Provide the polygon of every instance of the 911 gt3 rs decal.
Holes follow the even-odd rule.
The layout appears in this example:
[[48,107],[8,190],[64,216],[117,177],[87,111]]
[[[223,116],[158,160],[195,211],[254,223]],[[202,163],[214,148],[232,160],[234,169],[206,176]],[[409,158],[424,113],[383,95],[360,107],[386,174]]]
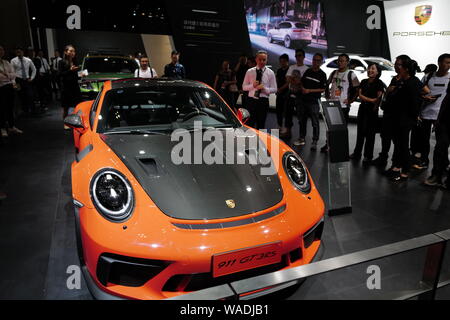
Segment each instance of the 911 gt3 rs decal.
[[274,243],[247,249],[240,250],[213,256],[213,276],[217,277],[264,266],[279,263],[281,260],[281,241],[276,243]]

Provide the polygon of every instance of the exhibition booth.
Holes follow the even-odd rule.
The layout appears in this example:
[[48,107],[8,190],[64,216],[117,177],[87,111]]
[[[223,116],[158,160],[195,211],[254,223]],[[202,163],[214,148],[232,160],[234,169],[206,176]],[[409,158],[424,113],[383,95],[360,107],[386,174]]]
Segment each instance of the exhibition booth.
[[[450,255],[447,243],[450,239],[450,193],[446,190],[425,188],[422,182],[432,169],[413,173],[407,182],[395,185],[384,178],[379,168],[361,165],[349,154],[356,141],[360,98],[344,107],[338,98],[325,97],[325,89],[319,92],[320,139],[297,145],[292,137],[279,137],[276,113],[279,93],[260,84],[280,68],[280,56],[285,55],[292,66],[301,51],[308,69],[321,56],[320,69],[329,80],[339,67],[339,57],[348,54],[348,67],[359,82],[368,79],[370,65],[378,65],[385,89],[398,74],[397,56],[407,54],[419,64],[416,76],[422,80],[426,65],[438,64],[438,57],[450,51],[450,2],[446,0],[413,1],[409,0],[257,0],[205,1],[133,0],[115,3],[104,1],[4,0],[0,5],[0,43],[9,59],[15,57],[15,48],[42,50],[49,62],[57,50],[65,56],[69,44],[77,51],[73,63],[83,102],[72,106],[63,124],[72,130],[62,131],[61,101],[55,98],[48,114],[35,118],[17,116],[26,133],[0,151],[0,190],[6,189],[9,198],[0,203],[0,255],[5,258],[0,266],[0,299],[211,300],[249,300],[263,297],[271,300],[412,300],[450,299]],[[232,90],[237,99],[231,103],[219,95],[225,86],[213,89],[225,60],[233,71],[241,57],[252,58],[267,55],[267,68],[255,69],[251,84]],[[255,112],[247,102],[250,98],[271,106],[265,126],[256,129]],[[159,77],[144,80],[139,71],[143,55]],[[182,67],[186,76],[170,77],[167,70],[177,74]],[[291,128],[296,136],[301,124],[294,123]],[[318,140],[324,146],[322,152],[316,151]],[[376,114],[382,122],[383,112],[376,108]],[[376,141],[375,152],[381,152],[381,144]],[[350,108],[349,119],[342,109]],[[433,134],[431,149],[437,144]]]

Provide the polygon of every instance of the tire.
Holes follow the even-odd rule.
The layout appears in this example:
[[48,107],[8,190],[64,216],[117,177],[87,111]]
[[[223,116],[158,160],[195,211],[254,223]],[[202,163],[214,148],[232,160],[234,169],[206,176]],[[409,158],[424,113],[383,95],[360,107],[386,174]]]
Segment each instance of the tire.
[[286,36],[284,40],[284,46],[287,48],[291,48],[292,46],[292,42],[289,36]]

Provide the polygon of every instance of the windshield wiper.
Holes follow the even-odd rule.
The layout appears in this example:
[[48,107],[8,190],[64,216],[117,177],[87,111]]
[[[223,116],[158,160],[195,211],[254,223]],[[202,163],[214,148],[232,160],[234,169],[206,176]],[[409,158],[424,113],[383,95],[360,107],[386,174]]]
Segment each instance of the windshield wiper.
[[160,131],[146,130],[124,130],[122,131],[111,131],[103,133],[105,134],[124,134],[139,135],[143,135],[147,134],[152,135],[167,135],[169,134]]
[[217,126],[203,126],[198,128],[194,128],[196,127],[185,129],[190,132],[196,131],[201,129],[203,131],[209,130],[224,129],[228,129],[235,128],[231,125],[221,125]]

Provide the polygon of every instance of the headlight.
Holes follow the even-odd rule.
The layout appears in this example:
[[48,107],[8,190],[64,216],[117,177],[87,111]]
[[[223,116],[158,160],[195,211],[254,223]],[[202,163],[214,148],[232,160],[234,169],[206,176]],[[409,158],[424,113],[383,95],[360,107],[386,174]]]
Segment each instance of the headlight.
[[134,207],[134,194],[130,184],[126,178],[119,172],[113,169],[105,169],[96,173],[91,182],[91,198],[97,210],[106,218],[115,222],[122,222],[130,217]]
[[311,187],[307,171],[305,166],[301,160],[293,153],[289,152],[284,155],[283,160],[283,165],[284,169],[288,176],[291,181],[297,189],[304,193],[308,193],[311,191]]

